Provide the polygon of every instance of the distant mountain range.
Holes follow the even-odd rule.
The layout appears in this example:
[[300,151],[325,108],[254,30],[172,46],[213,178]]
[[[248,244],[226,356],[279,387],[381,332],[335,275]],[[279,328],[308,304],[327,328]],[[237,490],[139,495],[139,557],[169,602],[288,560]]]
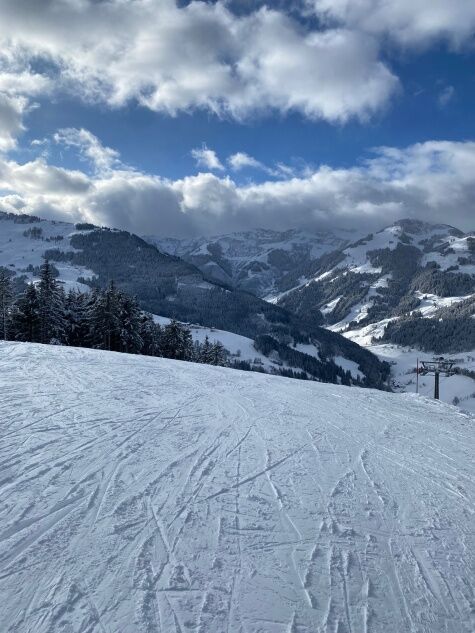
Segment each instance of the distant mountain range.
[[[376,354],[382,360],[391,363],[391,387],[396,390],[416,391],[416,358],[430,358],[435,354],[443,354],[456,361],[458,374],[443,379],[441,396],[445,401],[455,403],[467,410],[475,412],[475,232],[465,233],[449,225],[430,224],[412,220],[402,220],[376,233],[364,236],[340,233],[311,233],[295,230],[282,233],[262,230],[216,237],[182,241],[149,239],[213,275],[223,278],[223,271],[227,272],[226,281],[236,287],[245,287],[303,320],[341,334]],[[430,377],[419,380],[419,390],[426,395],[432,395],[433,386]]]
[[192,263],[174,255],[164,253],[138,236],[119,230],[97,227],[87,224],[73,224],[43,220],[35,217],[0,213],[0,265],[9,270],[19,291],[29,281],[37,279],[39,266],[45,257],[55,264],[58,278],[69,288],[104,287],[113,279],[120,289],[137,296],[142,308],[154,314],[231,332],[253,339],[258,352],[274,359],[283,370],[287,367],[301,370],[307,376],[330,382],[385,388],[390,368],[368,351],[338,334],[319,327],[317,323],[303,315],[295,315],[284,307],[266,301],[202,270]]
[[184,240],[146,236],[145,240],[153,244],[162,251],[182,258],[198,267],[203,273],[232,286],[252,293],[262,298],[270,298],[293,286],[300,274],[304,274],[309,266],[323,255],[343,248],[360,237],[355,231],[321,232],[314,233],[295,229],[282,232],[262,229],[252,231],[242,232],[212,237],[204,237]]
[[296,230],[280,232],[262,230],[194,240],[165,240],[146,238],[164,251],[176,254],[211,276],[225,280],[236,288],[245,288],[306,320],[344,334],[350,338],[357,338],[363,327],[375,335],[402,345],[419,345],[424,351],[455,352],[475,348],[475,319],[471,318],[475,311],[475,235],[465,233],[448,225],[434,225],[412,220],[402,220],[376,233],[362,237],[349,233],[310,233]]
[[44,256],[53,261],[66,288],[104,286],[112,279],[124,290],[137,296],[142,308],[154,314],[240,335],[255,341],[256,356],[272,358],[283,367],[304,368],[308,375],[330,382],[362,383],[368,386],[384,387],[389,369],[370,352],[377,352],[381,360],[388,360],[384,344],[430,353],[472,353],[475,347],[475,235],[447,225],[430,224],[404,219],[376,233],[364,236],[349,232],[268,231],[264,229],[209,238],[180,240],[154,237],[141,238],[126,231],[42,220],[34,217],[0,214],[0,264],[13,273],[19,290],[26,281],[34,279]]

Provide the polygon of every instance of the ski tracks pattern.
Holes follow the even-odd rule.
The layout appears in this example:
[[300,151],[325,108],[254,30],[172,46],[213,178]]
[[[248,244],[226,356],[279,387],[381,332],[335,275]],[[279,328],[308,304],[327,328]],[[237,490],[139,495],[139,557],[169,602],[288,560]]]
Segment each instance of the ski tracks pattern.
[[475,630],[473,584],[473,421],[448,407],[405,396],[320,385],[154,359],[135,358],[86,350],[58,349],[2,343],[0,388],[0,621],[5,633],[190,633],[456,633],[468,633]]

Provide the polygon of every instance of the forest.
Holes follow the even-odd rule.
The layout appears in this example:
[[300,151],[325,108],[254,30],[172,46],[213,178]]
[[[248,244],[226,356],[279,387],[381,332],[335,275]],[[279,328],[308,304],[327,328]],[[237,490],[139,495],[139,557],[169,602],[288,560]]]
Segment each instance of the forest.
[[135,354],[142,354],[219,365],[226,365],[228,353],[219,341],[211,342],[206,337],[205,342],[193,341],[189,328],[174,320],[162,327],[154,321],[151,315],[141,310],[136,299],[121,290],[112,282],[104,289],[96,288],[86,293],[72,290],[66,293],[55,277],[55,267],[46,259],[39,269],[39,283],[29,283],[20,294],[16,293],[11,273],[6,269],[0,267],[0,339],[83,347]]

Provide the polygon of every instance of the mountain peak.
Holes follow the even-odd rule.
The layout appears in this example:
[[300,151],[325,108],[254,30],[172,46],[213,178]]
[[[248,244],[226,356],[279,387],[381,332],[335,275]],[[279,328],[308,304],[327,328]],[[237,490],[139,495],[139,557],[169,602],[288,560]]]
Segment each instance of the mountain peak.
[[463,232],[453,226],[445,224],[434,224],[411,218],[404,218],[396,221],[392,226],[400,227],[404,232],[415,235],[423,233],[432,232],[435,230],[441,230],[439,231],[449,232],[458,236],[463,236]]

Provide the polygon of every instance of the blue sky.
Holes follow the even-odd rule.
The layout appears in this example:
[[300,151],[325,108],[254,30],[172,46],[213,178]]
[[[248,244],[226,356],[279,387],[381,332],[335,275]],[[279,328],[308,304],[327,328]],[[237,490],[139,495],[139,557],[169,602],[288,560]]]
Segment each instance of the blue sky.
[[[300,113],[278,114],[264,114],[238,123],[230,117],[219,117],[208,112],[179,113],[174,117],[151,111],[134,102],[115,110],[65,97],[54,100],[39,100],[40,106],[29,115],[27,122],[29,129],[23,140],[26,147],[34,138],[51,137],[58,128],[87,128],[105,144],[118,150],[125,161],[142,170],[175,179],[197,171],[191,150],[205,143],[223,157],[239,151],[246,152],[267,164],[282,162],[299,167],[304,163],[316,166],[322,163],[348,167],[369,155],[372,148],[384,145],[400,147],[431,140],[450,140],[462,141],[475,138],[475,54],[472,50],[454,53],[442,44],[435,50],[404,55],[402,59],[391,59],[391,67],[395,69],[402,85],[400,91],[384,109],[367,122],[351,121],[343,125],[308,119]],[[75,157],[63,152],[63,160],[55,155],[57,164],[79,166]],[[264,180],[267,175],[247,169],[242,176],[243,181],[249,178]]]
[[450,222],[467,229],[475,227],[474,199],[475,9],[473,1],[419,0],[301,0],[295,2],[247,3],[197,2],[177,4],[171,0],[93,2],[89,0],[53,0],[40,10],[33,0],[14,3],[0,0],[2,52],[0,56],[0,209],[74,220],[85,219],[142,232],[179,235],[240,230],[255,226],[321,228],[357,226],[377,227],[403,216]]

